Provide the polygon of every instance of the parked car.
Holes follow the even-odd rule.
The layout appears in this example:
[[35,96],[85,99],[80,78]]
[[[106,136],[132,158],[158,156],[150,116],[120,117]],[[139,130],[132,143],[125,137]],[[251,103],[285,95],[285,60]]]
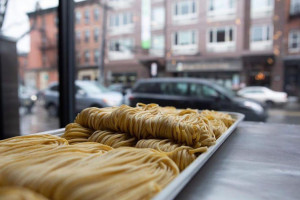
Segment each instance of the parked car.
[[32,109],[37,99],[36,90],[32,89],[34,88],[25,87],[24,85],[20,85],[19,84],[18,93],[19,98],[20,106],[26,108],[28,113],[31,113],[32,111]]
[[118,83],[114,84],[112,84],[107,88],[113,91],[120,92],[123,94],[125,94],[127,90],[131,89],[130,85]]
[[246,120],[257,121],[265,121],[267,117],[267,113],[265,109],[261,104],[251,100],[237,97],[235,93],[213,82],[201,79],[189,78],[157,78],[155,79],[146,79],[138,81],[133,88],[129,98],[130,104],[131,106],[135,106],[137,102],[147,103],[156,103],[162,106],[173,106],[177,108],[211,109],[212,110],[239,112],[245,114]]
[[237,94],[242,97],[252,99],[258,101],[258,102],[266,104],[267,106],[280,105],[287,103],[288,99],[287,98],[287,93],[274,91],[266,87],[254,86],[250,87],[246,87],[238,91]]
[[[123,97],[121,93],[117,92],[111,91],[97,82],[91,81],[81,81],[77,80],[79,81],[75,81],[75,85],[76,93],[75,97],[76,99],[76,111],[79,112],[83,109],[89,107],[99,107],[99,108],[111,106],[117,106],[121,105]],[[45,107],[48,111],[49,115],[54,116],[58,115],[59,101],[58,83],[52,83],[44,92]]]

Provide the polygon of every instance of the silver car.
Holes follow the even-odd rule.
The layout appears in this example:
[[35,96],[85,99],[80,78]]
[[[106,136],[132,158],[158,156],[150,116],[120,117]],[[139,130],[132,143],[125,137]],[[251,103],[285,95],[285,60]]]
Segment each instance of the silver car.
[[[121,93],[112,91],[109,90],[102,85],[97,82],[93,81],[79,81],[79,80],[75,82],[76,96],[75,95],[76,101],[76,111],[79,112],[83,109],[89,107],[97,107],[102,108],[100,107],[118,106],[122,104],[123,100],[123,96]],[[58,116],[59,104],[59,87],[58,83],[52,83],[44,92],[45,107],[48,111],[49,115],[54,116]]]

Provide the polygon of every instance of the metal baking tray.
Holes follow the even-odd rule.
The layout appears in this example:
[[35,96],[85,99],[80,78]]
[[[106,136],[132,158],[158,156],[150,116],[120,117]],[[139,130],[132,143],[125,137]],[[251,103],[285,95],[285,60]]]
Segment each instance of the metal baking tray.
[[[236,128],[239,123],[245,118],[244,114],[233,112],[225,112],[229,114],[236,120],[234,124],[232,124],[230,128],[217,139],[216,144],[210,147],[209,147],[207,151],[203,153],[195,160],[184,170],[170,183],[158,194],[154,197],[153,196],[153,200],[163,200],[174,199],[177,195],[201,168],[206,162],[222,144],[228,137]],[[51,131],[47,131],[38,133],[35,134],[48,134],[57,135],[59,136],[63,134],[64,130],[64,128],[60,129],[54,130]]]

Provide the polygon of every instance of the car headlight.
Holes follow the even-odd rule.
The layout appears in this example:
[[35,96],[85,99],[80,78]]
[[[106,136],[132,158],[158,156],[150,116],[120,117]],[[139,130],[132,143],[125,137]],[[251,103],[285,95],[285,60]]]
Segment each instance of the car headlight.
[[255,110],[255,111],[260,113],[264,111],[262,110],[264,110],[262,106],[254,102],[249,101],[245,101],[247,102],[244,102],[245,107],[247,107],[251,109]]
[[31,95],[30,99],[33,101],[36,101],[37,100],[37,96],[35,95]]

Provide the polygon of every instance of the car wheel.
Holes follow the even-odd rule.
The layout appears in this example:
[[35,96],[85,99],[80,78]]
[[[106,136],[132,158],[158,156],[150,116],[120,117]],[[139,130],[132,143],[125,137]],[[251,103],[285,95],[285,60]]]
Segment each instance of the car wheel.
[[274,102],[270,100],[268,100],[264,103],[266,103],[267,107],[273,107],[274,106]]
[[56,105],[52,104],[51,103],[48,107],[48,114],[53,117],[57,117],[58,113],[58,110]]

